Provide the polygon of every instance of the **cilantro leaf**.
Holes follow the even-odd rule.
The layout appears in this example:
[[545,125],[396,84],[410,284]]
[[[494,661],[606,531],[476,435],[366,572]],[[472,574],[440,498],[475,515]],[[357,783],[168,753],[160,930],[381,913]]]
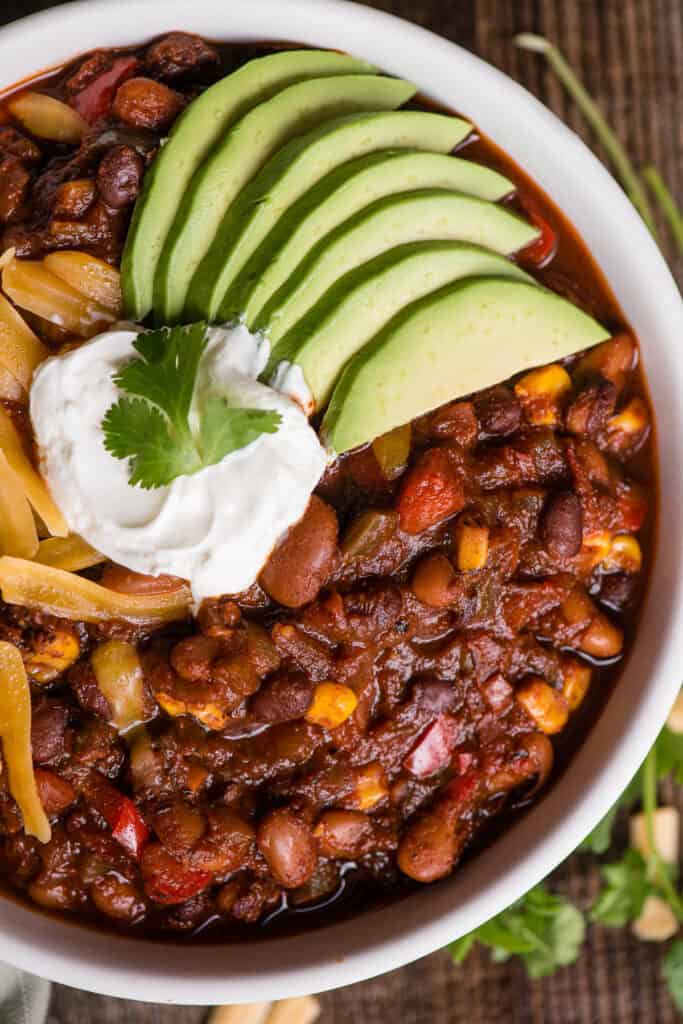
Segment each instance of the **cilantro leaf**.
[[622,860],[603,866],[600,871],[606,884],[590,911],[591,920],[609,927],[619,927],[639,917],[646,898],[651,891],[651,887],[646,862],[636,850],[629,849]]
[[619,810],[623,807],[630,807],[639,799],[641,792],[641,774],[639,770],[616,802],[594,829],[578,847],[578,852],[588,852],[600,855],[605,853],[610,848],[612,837],[612,832]]
[[232,408],[226,399],[219,397],[212,397],[207,402],[203,410],[199,441],[204,463],[209,465],[218,462],[226,455],[251,443],[263,433],[273,433],[277,431],[281,418],[280,414],[272,410],[264,409]]
[[678,940],[672,944],[662,964],[662,975],[666,981],[669,992],[675,1004],[679,1009],[683,1010],[683,940]]
[[675,733],[665,726],[662,730],[656,742],[657,772],[659,777],[670,776],[679,784],[683,784],[683,735]]
[[276,433],[282,416],[274,410],[234,408],[226,398],[209,397],[197,412],[198,425],[193,429],[190,418],[199,365],[209,341],[206,324],[198,323],[188,326],[163,328],[141,334],[133,344],[139,356],[126,363],[115,375],[114,382],[126,395],[108,409],[102,423],[105,448],[116,458],[129,460],[129,482],[147,489],[165,486],[180,476],[192,474],[223,459],[226,455],[251,443],[264,433]]
[[575,906],[563,898],[548,891],[542,886],[538,886],[504,912],[449,947],[455,963],[461,963],[476,941],[488,946],[495,961],[503,961],[514,955],[520,956],[530,977],[539,978],[551,974],[558,968],[574,962],[577,958],[585,937],[585,922],[582,914]]

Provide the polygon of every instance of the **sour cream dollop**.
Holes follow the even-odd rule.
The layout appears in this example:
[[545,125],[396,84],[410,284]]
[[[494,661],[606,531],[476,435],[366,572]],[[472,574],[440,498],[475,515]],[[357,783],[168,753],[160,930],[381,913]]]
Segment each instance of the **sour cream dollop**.
[[133,347],[138,331],[127,326],[104,333],[66,355],[48,359],[36,372],[31,391],[30,410],[43,475],[70,528],[108,558],[135,571],[150,575],[171,574],[190,581],[195,600],[244,590],[254,582],[281,536],[302,516],[327,463],[326,453],[298,403],[257,380],[268,360],[269,344],[263,337],[251,335],[244,325],[213,328],[199,367],[191,417],[198,416],[204,401],[211,395],[222,396],[241,407],[277,410],[282,418],[277,433],[260,435],[254,442],[193,475],[180,477],[165,487],[149,490],[128,484],[128,461],[116,459],[105,450],[101,423],[108,409],[121,396],[112,378],[121,365],[136,355]]

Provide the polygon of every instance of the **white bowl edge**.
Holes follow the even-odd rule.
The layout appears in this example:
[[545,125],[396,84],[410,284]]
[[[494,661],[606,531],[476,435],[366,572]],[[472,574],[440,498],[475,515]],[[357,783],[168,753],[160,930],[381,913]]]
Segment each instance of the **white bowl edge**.
[[[523,88],[466,51],[426,31],[378,11],[337,0],[194,0],[190,6],[183,0],[88,0],[31,16],[0,30],[0,88],[96,47],[134,44],[171,29],[186,29],[217,39],[294,41],[344,50],[373,61],[387,71],[414,80],[426,94],[470,117],[529,173],[571,219],[595,256],[641,342],[658,423],[661,494],[658,554],[637,643],[624,673],[580,752],[550,793],[500,840],[446,882],[386,908],[300,936],[242,945],[217,946],[156,944],[115,937],[48,918],[6,901],[0,923],[0,959],[61,983],[113,996],[159,1002],[211,1005],[281,998],[346,985],[394,969],[438,949],[503,909],[546,875],[571,852],[609,808],[646,755],[682,682],[678,655],[683,649],[683,606],[681,580],[683,529],[680,460],[683,453],[683,365],[679,354],[683,339],[683,306],[679,292],[653,240],[619,187],[583,143]],[[121,17],[126,7],[134,8],[135,18]]]

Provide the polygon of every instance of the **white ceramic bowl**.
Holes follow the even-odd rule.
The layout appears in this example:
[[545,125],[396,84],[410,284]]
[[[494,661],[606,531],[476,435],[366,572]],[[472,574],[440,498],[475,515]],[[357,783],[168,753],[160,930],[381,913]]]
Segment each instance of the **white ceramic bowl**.
[[683,597],[681,584],[683,417],[683,303],[658,249],[623,193],[583,143],[520,86],[467,52],[423,30],[376,11],[337,0],[220,0],[102,0],[61,7],[20,21],[0,31],[0,88],[95,47],[135,44],[164,31],[181,28],[226,41],[286,40],[339,49],[370,59],[389,72],[414,80],[425,93],[470,117],[532,175],[568,215],[590,247],[640,339],[658,419],[662,501],[657,562],[637,644],[620,682],[570,768],[543,801],[491,848],[455,874],[448,883],[423,890],[396,905],[306,935],[239,946],[157,945],[98,933],[40,915],[23,906],[5,901],[0,920],[0,960],[70,985],[110,995],[153,1001],[198,1004],[232,1003],[321,991],[365,979],[424,956],[484,922],[541,880],[574,849],[619,795],[653,743],[680,685],[683,644]]

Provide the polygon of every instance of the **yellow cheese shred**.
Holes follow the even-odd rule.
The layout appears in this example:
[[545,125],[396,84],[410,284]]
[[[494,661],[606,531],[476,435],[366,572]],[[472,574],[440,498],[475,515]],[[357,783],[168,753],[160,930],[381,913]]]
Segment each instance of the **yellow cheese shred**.
[[33,374],[36,368],[49,354],[47,349],[37,337],[15,308],[4,296],[0,294],[0,362],[19,382],[25,391],[29,390]]
[[51,534],[63,537],[68,534],[68,528],[61,513],[50,496],[45,484],[27,456],[21,440],[7,411],[0,406],[0,447],[17,478],[29,502],[45,524]]
[[116,618],[142,624],[164,623],[186,617],[189,613],[192,599],[190,589],[184,586],[170,592],[146,595],[136,595],[119,593],[75,574],[30,561],[6,556],[0,558],[0,592],[7,603],[36,608],[48,614],[76,621],[97,622]]
[[89,545],[79,535],[71,534],[66,537],[52,537],[41,541],[34,556],[35,561],[50,567],[71,572],[76,572],[102,563],[107,559]]
[[51,828],[39,797],[33,768],[31,742],[31,705],[30,688],[20,652],[12,643],[0,642],[0,736],[5,763],[8,771],[9,789],[22,814],[25,833],[35,837],[42,843],[48,843],[51,838]]
[[144,716],[144,675],[136,649],[132,644],[115,639],[98,645],[91,656],[91,663],[99,688],[106,698],[112,713],[112,724],[121,732],[125,732],[142,723]]
[[38,539],[34,517],[28,502],[22,491],[21,487],[2,450],[0,450],[0,554],[32,559],[38,549]]

